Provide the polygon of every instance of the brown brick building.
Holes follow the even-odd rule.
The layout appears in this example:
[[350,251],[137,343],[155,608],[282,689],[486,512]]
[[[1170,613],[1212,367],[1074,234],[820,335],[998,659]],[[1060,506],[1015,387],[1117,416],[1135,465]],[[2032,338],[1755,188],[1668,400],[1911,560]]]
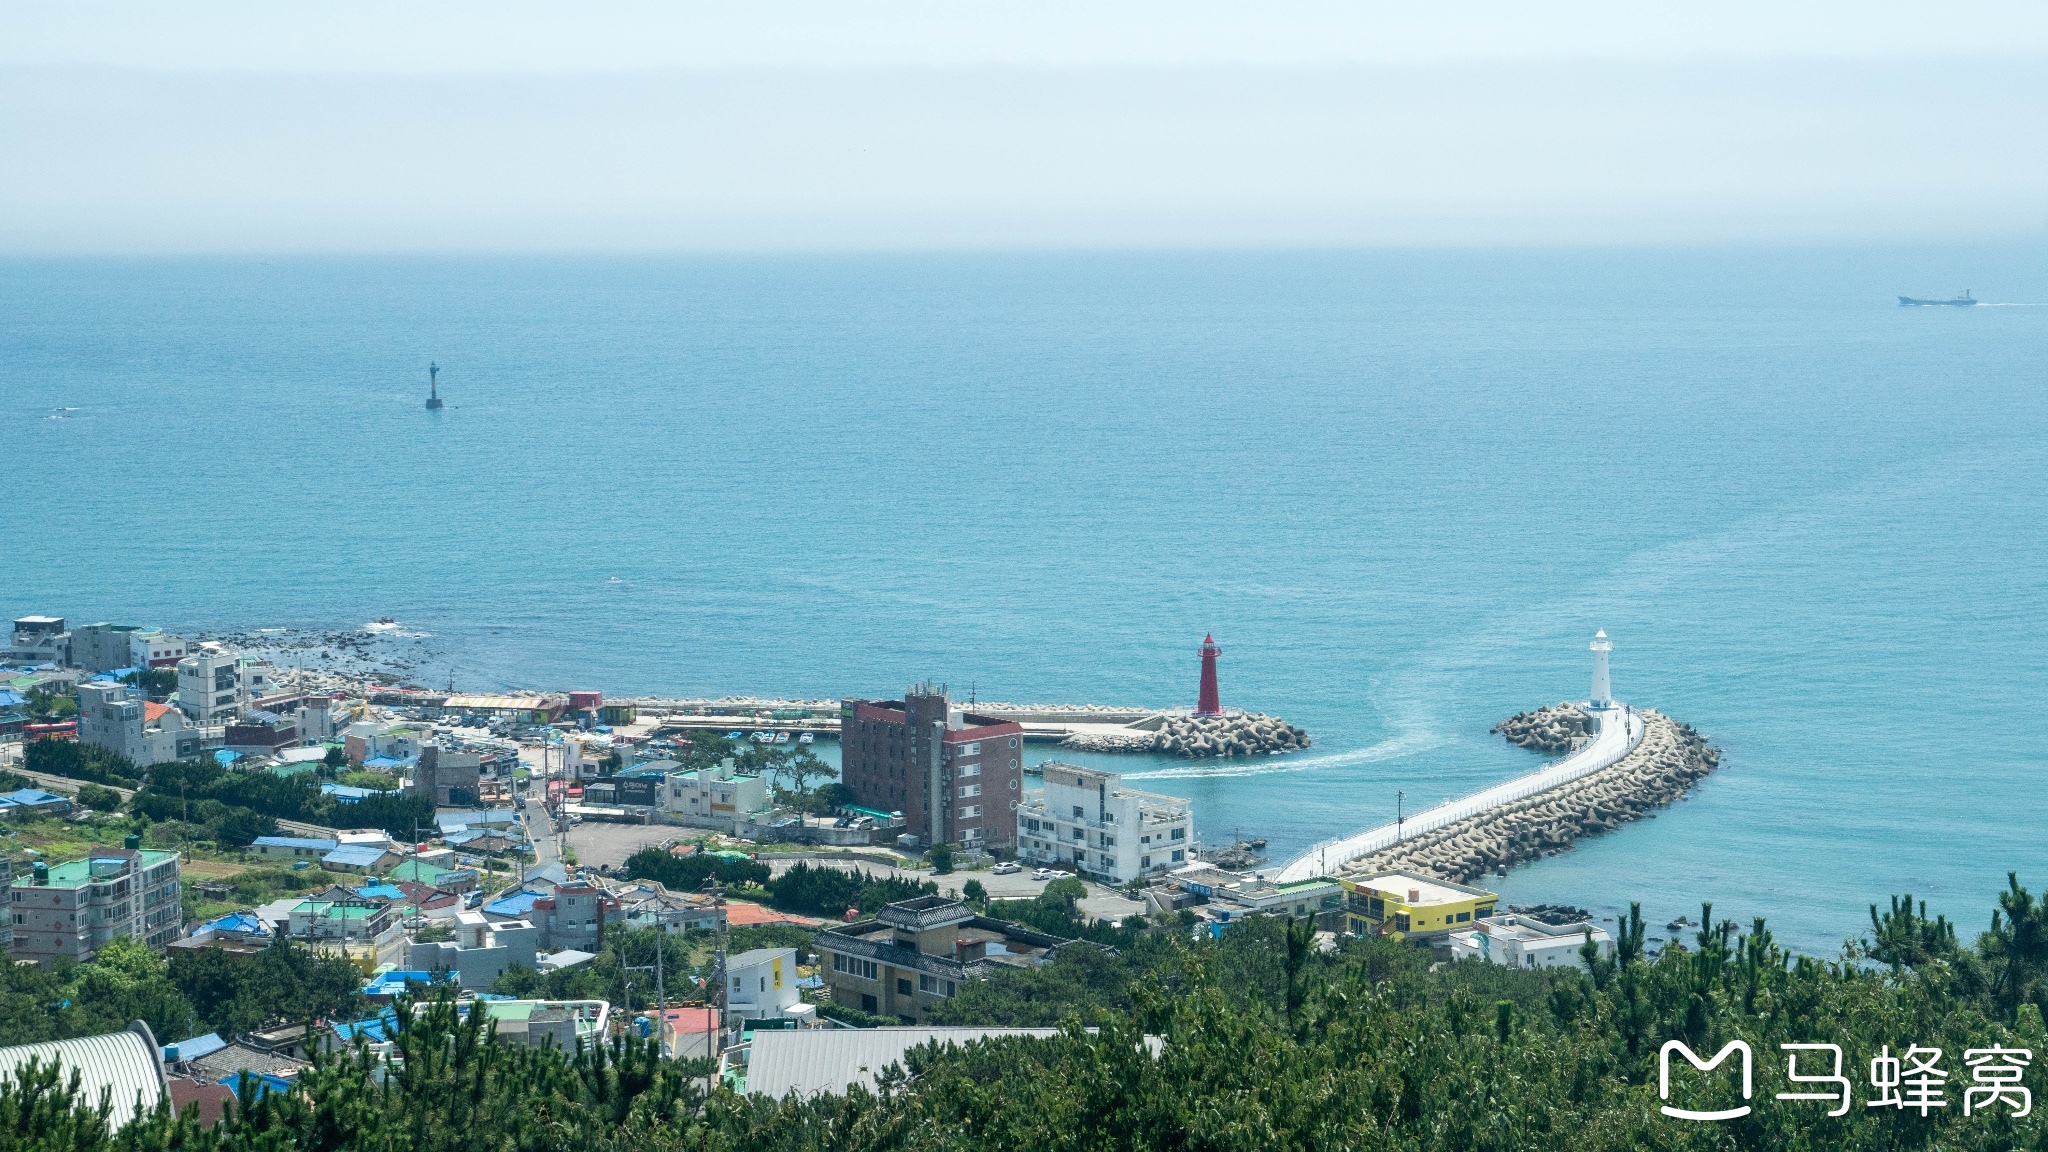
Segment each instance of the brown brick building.
[[841,775],[861,806],[904,813],[910,831],[929,843],[1015,850],[1017,809],[1022,791],[1022,725],[974,714],[950,705],[944,689],[921,685],[907,691],[901,700],[879,701],[848,699],[842,702]]

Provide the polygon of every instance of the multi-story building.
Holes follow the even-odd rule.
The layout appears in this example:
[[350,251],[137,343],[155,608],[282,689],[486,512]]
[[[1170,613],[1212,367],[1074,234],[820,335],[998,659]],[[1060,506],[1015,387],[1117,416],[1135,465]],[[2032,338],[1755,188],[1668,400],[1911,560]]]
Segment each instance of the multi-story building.
[[238,714],[243,698],[239,656],[225,651],[203,649],[181,659],[176,666],[178,675],[177,708],[188,720],[200,725],[221,725]]
[[[735,772],[732,759],[728,758],[716,768],[691,771],[674,770],[663,773],[655,795],[657,808],[663,815],[697,827],[707,827],[730,832],[748,817],[771,807],[768,782],[760,775]],[[643,767],[643,771],[657,767],[657,763]]]
[[224,733],[224,747],[235,751],[268,756],[299,743],[295,722],[290,718],[271,711],[251,708],[245,709],[235,721],[226,725]]
[[169,706],[148,701],[130,685],[104,680],[91,680],[78,685],[78,736],[81,741],[114,751],[142,767],[200,756],[204,735],[180,713]]
[[14,620],[10,647],[6,653],[6,662],[21,665],[36,665],[49,664],[61,666],[70,664],[69,634],[63,617],[27,616]]
[[97,849],[90,858],[51,866],[37,862],[31,875],[11,881],[13,958],[49,964],[62,960],[86,962],[115,937],[130,936],[160,950],[181,935],[180,867],[176,853],[139,849],[139,837],[130,835],[122,849]]
[[1485,890],[1400,870],[1360,877],[1340,877],[1345,893],[1346,929],[1356,935],[1378,934],[1400,939],[1438,940],[1493,913],[1499,897]]
[[796,980],[796,951],[792,948],[761,948],[733,955],[726,960],[727,990],[725,1005],[728,1019],[732,1021],[804,1017],[815,1014],[814,1007],[802,1003]]
[[1531,915],[1507,914],[1481,918],[1468,930],[1453,931],[1450,938],[1453,959],[1471,958],[1505,966],[1522,968],[1577,967],[1582,963],[1581,949],[1590,940],[1602,956],[1613,955],[1613,938],[1604,928],[1585,920],[1560,919],[1556,922]]
[[834,926],[819,934],[812,944],[820,956],[820,971],[836,1002],[915,1025],[935,1002],[956,995],[961,984],[988,976],[1002,967],[1035,968],[1075,941],[1038,932],[1011,923],[977,915],[965,903],[943,896],[927,896],[886,905],[874,918]]
[[1120,885],[1145,875],[1180,868],[1188,862],[1193,834],[1192,816],[1187,800],[1123,787],[1118,774],[1050,761],[1042,766],[1044,788],[1026,793],[1017,814],[1017,851],[1021,860],[1064,866]]
[[80,626],[72,630],[70,645],[71,662],[87,674],[136,667],[131,663],[133,648],[132,637],[145,629],[136,625],[121,625],[102,622]]
[[478,803],[482,756],[474,752],[452,750],[433,744],[427,744],[422,748],[407,780],[406,790],[412,794],[426,796],[437,806],[467,807]]
[[897,701],[846,700],[842,703],[841,778],[860,806],[905,814],[910,832],[930,843],[949,843],[971,848],[1014,848],[1021,795],[1023,726],[951,707],[944,689],[919,684]]

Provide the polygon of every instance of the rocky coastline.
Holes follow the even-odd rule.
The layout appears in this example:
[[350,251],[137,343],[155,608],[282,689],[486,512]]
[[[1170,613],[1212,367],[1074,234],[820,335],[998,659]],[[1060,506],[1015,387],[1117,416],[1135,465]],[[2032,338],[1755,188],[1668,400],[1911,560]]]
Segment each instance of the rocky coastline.
[[1639,746],[1612,766],[1558,787],[1412,838],[1345,865],[1345,875],[1402,870],[1468,883],[1516,864],[1566,850],[1580,838],[1609,831],[1681,799],[1692,786],[1719,766],[1720,754],[1692,727],[1651,710],[1637,710],[1646,730]]
[[1244,713],[1219,716],[1170,715],[1163,717],[1155,730],[1132,730],[1128,732],[1075,734],[1062,741],[1061,747],[1090,752],[1162,753],[1190,759],[1260,755],[1305,749],[1312,743],[1307,732],[1278,718],[1260,713]]

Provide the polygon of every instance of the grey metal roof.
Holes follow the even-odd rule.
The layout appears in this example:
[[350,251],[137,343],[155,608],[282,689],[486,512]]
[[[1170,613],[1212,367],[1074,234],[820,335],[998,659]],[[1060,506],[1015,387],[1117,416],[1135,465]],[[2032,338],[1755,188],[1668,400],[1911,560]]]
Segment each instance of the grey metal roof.
[[1053,1028],[887,1027],[870,1029],[828,1028],[754,1032],[746,1073],[747,1092],[779,1099],[793,1090],[805,1097],[823,1092],[842,1093],[855,1083],[874,1089],[876,1075],[890,1065],[900,1063],[908,1049],[930,1042],[960,1044],[993,1037],[1012,1036],[1051,1037],[1059,1033]]
[[142,1111],[150,1110],[169,1092],[159,1047],[147,1025],[137,1020],[127,1031],[106,1035],[0,1048],[0,1080],[12,1081],[20,1068],[33,1058],[45,1065],[55,1062],[64,1067],[66,1078],[73,1068],[79,1073],[82,1099],[88,1106],[96,1106],[102,1090],[108,1091],[110,1104],[109,1127],[116,1130]]

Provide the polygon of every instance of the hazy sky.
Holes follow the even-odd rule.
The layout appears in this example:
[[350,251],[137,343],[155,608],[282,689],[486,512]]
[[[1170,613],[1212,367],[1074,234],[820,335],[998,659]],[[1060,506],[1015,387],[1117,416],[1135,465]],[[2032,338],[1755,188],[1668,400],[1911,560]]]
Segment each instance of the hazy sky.
[[1054,3],[405,4],[16,3],[0,12],[0,250],[20,253],[441,250],[642,251],[1517,243],[2040,236],[2048,218],[2048,5],[1991,2],[1952,7],[1880,4],[1465,3],[1442,15],[1390,4]]

